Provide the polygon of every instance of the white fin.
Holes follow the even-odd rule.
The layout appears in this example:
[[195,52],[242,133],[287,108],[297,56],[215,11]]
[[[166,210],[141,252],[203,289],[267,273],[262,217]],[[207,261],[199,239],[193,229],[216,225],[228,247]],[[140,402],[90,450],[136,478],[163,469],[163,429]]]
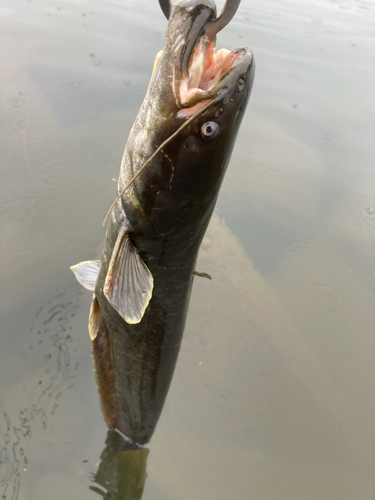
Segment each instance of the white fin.
[[85,261],[75,265],[70,268],[74,273],[79,283],[83,285],[87,289],[94,292],[97,279],[99,274],[100,266],[101,262],[98,260],[95,261]]
[[153,289],[153,279],[152,274],[139,256],[126,231],[120,231],[113,251],[106,278],[103,290],[106,297],[110,303],[123,319],[130,324],[136,324],[140,322],[151,298]]

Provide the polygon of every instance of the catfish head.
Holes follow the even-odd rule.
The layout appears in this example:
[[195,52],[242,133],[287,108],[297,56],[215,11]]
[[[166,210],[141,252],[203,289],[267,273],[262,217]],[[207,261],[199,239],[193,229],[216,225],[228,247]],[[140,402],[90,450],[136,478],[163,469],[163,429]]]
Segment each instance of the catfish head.
[[89,322],[96,376],[104,415],[109,428],[120,432],[133,449],[145,444],[153,433],[169,388],[182,339],[199,246],[211,216],[249,97],[254,75],[253,55],[249,49],[220,50],[215,54],[216,34],[231,20],[240,0],[228,0],[221,15],[217,17],[213,0],[177,0],[173,5],[167,0],[160,0],[164,12],[169,19],[164,49],[157,57],[151,81],[143,104],[130,133],[123,157],[118,188],[119,194],[110,210],[111,215],[101,261],[87,261],[71,267],[81,284],[94,293]]
[[228,12],[231,16],[239,1],[228,1],[221,16],[216,17],[216,8],[213,0],[178,0],[173,4],[162,1],[163,10],[169,18],[164,49],[157,55],[153,73],[144,102],[131,131],[124,154],[119,182],[119,192],[128,187],[121,197],[121,205],[135,233],[146,235],[150,238],[161,238],[187,227],[193,231],[205,228],[212,213],[251,91],[255,68],[252,52],[246,48],[238,48],[231,51],[222,49],[215,53],[216,32],[228,22]]

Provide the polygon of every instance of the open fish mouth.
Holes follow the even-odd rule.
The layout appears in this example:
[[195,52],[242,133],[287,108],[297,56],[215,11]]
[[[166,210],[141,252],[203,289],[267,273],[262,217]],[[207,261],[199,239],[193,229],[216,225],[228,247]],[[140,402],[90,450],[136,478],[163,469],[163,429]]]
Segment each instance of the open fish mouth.
[[220,16],[216,17],[216,8],[214,0],[176,0],[173,4],[168,0],[159,0],[162,9],[169,21],[166,43],[170,68],[172,68],[172,84],[175,101],[180,111],[177,115],[187,117],[192,115],[217,95],[219,91],[234,85],[239,76],[237,70],[231,78],[232,69],[236,67],[244,57],[252,59],[252,53],[247,49],[237,49],[230,51],[226,49],[222,49],[215,53],[217,33],[229,23],[239,6],[240,0],[227,0]]
[[162,98],[168,100],[172,89],[172,103],[177,106],[177,117],[190,117],[206,105],[211,100],[237,85],[242,73],[244,77],[253,61],[252,52],[247,48],[238,48],[233,50],[221,49],[215,53],[217,33],[228,24],[237,10],[240,0],[227,0],[221,15],[216,18],[216,8],[214,0],[177,0],[172,3],[168,0],[159,0],[162,9],[169,21],[164,49],[157,55],[148,91],[154,86],[153,96],[160,91],[162,86],[166,86]]
[[215,40],[210,40],[207,35],[203,34],[196,45],[190,57],[187,73],[174,78],[174,92],[177,104],[182,109],[178,116],[190,116],[201,108],[221,90],[233,84],[233,79],[230,78],[231,70],[236,67],[241,60],[249,53],[248,49],[242,49],[238,48],[231,51],[225,49],[221,49],[215,54]]

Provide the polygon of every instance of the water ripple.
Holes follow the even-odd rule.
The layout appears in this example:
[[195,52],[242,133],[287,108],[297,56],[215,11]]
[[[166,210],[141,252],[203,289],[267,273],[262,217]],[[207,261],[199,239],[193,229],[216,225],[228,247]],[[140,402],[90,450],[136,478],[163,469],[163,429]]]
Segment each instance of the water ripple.
[[325,313],[335,313],[339,312],[342,308],[342,298],[339,293],[332,288],[322,285],[315,285],[311,290],[311,298],[314,305],[320,310]]
[[51,119],[48,119],[33,115],[35,116],[19,117],[13,121],[12,126],[13,131],[16,135],[27,139],[38,140],[43,140],[48,139],[53,137],[57,134],[59,127],[57,122]]
[[353,193],[367,196],[375,194],[375,177],[369,173],[354,167],[341,167],[333,173],[335,179],[340,186],[349,191]]
[[326,250],[317,244],[307,240],[302,240],[292,243],[287,249],[286,254],[287,262],[298,271],[303,274],[311,276],[325,276],[331,274],[331,270],[333,265],[333,256]]
[[82,168],[80,168],[68,161],[60,160],[49,162],[40,168],[40,174],[42,182],[50,186],[65,187],[75,185],[82,180]]
[[49,353],[43,355],[43,363],[46,368],[37,385],[32,392],[33,396],[32,403],[27,407],[22,408],[13,415],[7,412],[3,414],[5,426],[2,446],[0,442],[0,495],[3,500],[18,500],[21,484],[21,472],[28,469],[28,458],[25,452],[25,447],[29,444],[35,430],[39,433],[39,427],[46,429],[49,421],[56,413],[58,406],[56,402],[66,390],[74,386],[75,372],[78,368],[78,363],[74,363],[72,357],[72,347],[73,339],[69,333],[72,328],[70,323],[79,305],[78,296],[82,294],[78,287],[74,288],[69,285],[66,291],[58,293],[38,310],[34,322],[28,333],[31,340],[30,349],[36,348],[34,354],[36,358],[40,344],[45,343]]
[[375,205],[373,206],[367,206],[362,208],[359,212],[359,217],[362,222],[369,228],[373,231],[375,231]]

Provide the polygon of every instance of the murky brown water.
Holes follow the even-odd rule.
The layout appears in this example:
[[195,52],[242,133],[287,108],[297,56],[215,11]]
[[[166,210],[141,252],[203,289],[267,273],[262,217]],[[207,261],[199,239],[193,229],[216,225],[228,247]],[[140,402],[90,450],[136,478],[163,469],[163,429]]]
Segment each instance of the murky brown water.
[[[366,0],[242,1],[236,19],[219,35],[219,46],[248,45],[255,53],[257,69],[253,93],[215,214],[201,251],[198,269],[213,275],[213,281],[196,279],[181,354],[163,415],[147,452],[109,463],[102,476],[114,481],[115,471],[131,471],[120,480],[143,482],[146,457],[147,471],[143,500],[239,499],[256,500],[374,499],[375,401],[375,170],[374,166],[375,4]],[[87,322],[90,298],[75,281],[68,266],[98,256],[104,236],[102,220],[115,195],[119,165],[126,138],[146,91],[156,52],[162,47],[166,23],[156,1],[89,1],[3,0],[0,9],[0,58],[1,238],[0,259],[1,307],[0,368],[0,491],[7,500],[100,499],[93,482],[106,436],[92,370]],[[133,498],[122,483],[122,498]]]

